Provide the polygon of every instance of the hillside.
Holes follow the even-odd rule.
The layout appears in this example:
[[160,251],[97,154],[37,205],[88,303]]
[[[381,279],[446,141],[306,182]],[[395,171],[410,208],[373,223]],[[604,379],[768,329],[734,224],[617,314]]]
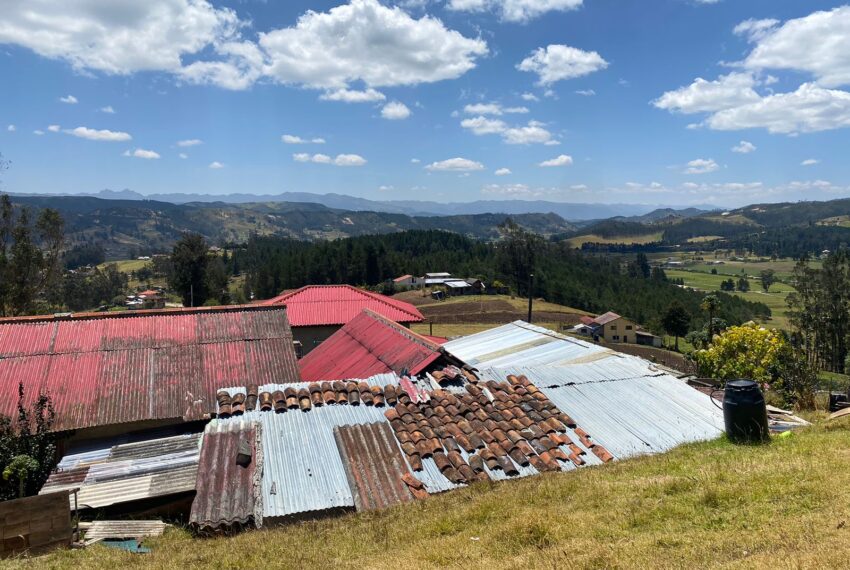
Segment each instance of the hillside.
[[703,568],[716,567],[777,568],[844,568],[850,552],[846,507],[850,502],[850,472],[845,467],[850,448],[850,424],[846,419],[818,425],[758,447],[733,445],[723,440],[685,446],[663,454],[564,473],[556,473],[501,483],[481,484],[382,512],[351,515],[227,537],[198,540],[181,530],[171,530],[163,537],[149,542],[153,552],[143,556],[97,546],[84,550],[56,552],[40,559],[7,561],[8,568],[107,569],[131,566],[137,568],[256,568],[271,564],[283,568],[530,568]]
[[[309,241],[418,229],[436,229],[455,232],[476,239],[495,240],[500,237],[498,226],[508,217],[504,214],[485,214],[446,216],[414,216],[377,212],[336,210],[318,203],[296,202],[264,202],[237,204],[195,202],[183,204],[145,200],[107,200],[84,196],[36,197],[12,196],[13,203],[38,208],[51,207],[57,209],[65,220],[67,242],[70,247],[83,243],[102,243],[109,259],[126,259],[133,251],[146,252],[166,251],[185,231],[201,233],[213,243],[230,242],[244,243],[251,233],[280,236]],[[546,236],[572,230],[573,226],[555,213],[543,214],[519,214],[511,217],[515,222],[532,231]]]

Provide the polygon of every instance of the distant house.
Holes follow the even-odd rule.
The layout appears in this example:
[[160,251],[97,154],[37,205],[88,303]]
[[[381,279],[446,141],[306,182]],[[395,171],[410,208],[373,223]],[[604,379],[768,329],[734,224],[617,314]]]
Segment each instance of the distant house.
[[450,273],[444,272],[440,272],[436,273],[426,273],[424,277],[425,285],[428,286],[444,285],[446,281],[454,279]]
[[424,279],[422,278],[407,274],[393,279],[393,283],[396,287],[400,287],[415,288],[420,287],[424,285]]
[[142,307],[146,309],[161,309],[165,307],[165,296],[158,291],[153,289],[143,291],[137,295],[137,299],[142,300]]
[[595,318],[583,316],[579,324],[569,330],[574,333],[600,338],[609,343],[631,343],[652,346],[662,346],[661,338],[641,329],[640,325],[614,312],[607,312]]
[[482,280],[473,278],[466,278],[465,281],[470,284],[472,294],[484,294],[487,288],[485,284]]
[[461,279],[447,279],[443,284],[447,289],[448,294],[452,296],[470,294],[472,291],[472,285],[466,281]]
[[300,343],[302,356],[308,353],[359,314],[365,309],[369,309],[408,328],[411,323],[422,322],[424,318],[420,311],[413,305],[387,296],[367,291],[348,285],[310,285],[285,293],[271,299],[260,301],[259,305],[285,305],[295,341]]

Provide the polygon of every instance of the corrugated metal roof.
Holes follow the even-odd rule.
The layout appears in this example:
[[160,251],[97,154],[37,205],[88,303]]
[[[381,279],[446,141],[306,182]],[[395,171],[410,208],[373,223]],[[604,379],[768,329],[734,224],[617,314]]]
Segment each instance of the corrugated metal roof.
[[353,490],[355,507],[358,511],[383,509],[396,504],[412,501],[413,496],[402,477],[410,471],[387,422],[378,423],[336,427],[333,429],[337,445],[342,457],[350,488]]
[[608,323],[612,322],[618,319],[622,318],[619,314],[609,311],[593,319],[593,322],[598,325],[604,325]]
[[[261,477],[263,469],[263,454],[260,439],[260,425],[254,421],[238,421],[208,425],[203,437],[196,483],[196,495],[191,506],[190,525],[202,531],[227,530],[234,527],[240,528],[253,525],[258,527],[262,526],[262,506]],[[249,462],[245,464],[237,461],[237,455],[244,451],[249,451]]]
[[[214,410],[215,391],[220,385],[249,384],[300,380],[290,331],[284,307],[235,306],[112,313],[79,314],[61,318],[39,317],[0,319],[0,393],[16,394],[18,382],[24,382],[26,398],[33,401],[41,391],[51,396],[56,412],[55,431],[153,419],[199,419]],[[17,398],[0,399],[0,414],[14,415]]]
[[183,435],[114,445],[108,442],[84,452],[65,455],[38,494],[43,494],[60,490],[79,488],[77,499],[80,507],[96,508],[143,499],[191,491],[195,489],[195,482],[198,466],[200,434]]
[[[241,416],[212,420],[211,425],[245,421],[255,421],[261,424],[261,434],[264,462],[262,477],[263,517],[267,519],[338,508],[354,508],[354,499],[333,433],[335,427],[365,424],[385,421],[383,411],[387,408],[370,405],[324,405],[305,412],[295,409],[283,413],[248,411]],[[370,386],[398,385],[399,379],[393,374],[383,374],[364,380]],[[297,390],[311,388],[309,383],[260,386],[259,392],[272,392],[289,388]],[[245,393],[244,387],[226,388],[230,394]]]
[[467,364],[476,368],[499,366],[530,366],[546,364],[566,363],[588,358],[593,359],[613,355],[613,351],[585,341],[562,335],[550,330],[521,321],[516,321],[508,324],[445,343],[443,349]]
[[439,346],[429,340],[378,314],[366,309],[305,356],[298,362],[302,380],[307,381],[336,380],[368,377],[377,374],[394,372],[400,374],[406,370],[411,374],[417,374],[440,357]]
[[396,322],[404,323],[424,321],[424,317],[416,307],[410,304],[390,297],[367,291],[348,285],[310,285],[260,302],[263,305],[286,305],[288,309],[288,316],[292,326],[342,325],[353,319],[364,309],[370,309]]
[[504,378],[511,374],[524,375],[544,392],[557,407],[572,417],[618,459],[640,454],[664,452],[680,444],[716,438],[724,432],[722,411],[712,404],[709,397],[672,376],[653,370],[650,364],[638,358],[630,358],[608,359],[602,362],[560,367],[547,366],[525,367],[506,367],[481,371],[482,376],[490,378]]

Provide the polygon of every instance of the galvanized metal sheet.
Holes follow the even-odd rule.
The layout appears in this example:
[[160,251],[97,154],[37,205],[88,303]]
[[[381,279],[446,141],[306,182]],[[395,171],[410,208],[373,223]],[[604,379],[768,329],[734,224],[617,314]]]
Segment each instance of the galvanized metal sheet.
[[532,366],[574,361],[593,356],[599,357],[613,352],[605,348],[585,341],[562,335],[550,330],[520,321],[515,322],[445,343],[443,347],[446,351],[467,364],[476,368],[504,366]]

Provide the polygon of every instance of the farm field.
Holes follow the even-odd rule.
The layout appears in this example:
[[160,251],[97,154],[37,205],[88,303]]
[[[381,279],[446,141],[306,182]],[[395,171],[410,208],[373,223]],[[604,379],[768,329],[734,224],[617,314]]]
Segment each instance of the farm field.
[[618,244],[643,244],[657,242],[661,241],[663,233],[662,231],[642,235],[628,236],[622,236],[604,237],[593,234],[582,235],[571,238],[566,241],[574,248],[579,248],[585,243]]
[[[777,328],[788,329],[788,321],[786,316],[787,308],[786,298],[788,294],[794,291],[793,287],[785,283],[779,282],[773,285],[769,293],[762,292],[760,281],[751,279],[750,284],[751,288],[749,292],[743,293],[737,291],[730,293],[750,301],[763,303],[771,309],[772,317],[766,324]],[[731,276],[717,274],[705,273],[693,270],[668,269],[664,271],[670,279],[682,279],[685,285],[701,291],[720,291],[720,283]]]

